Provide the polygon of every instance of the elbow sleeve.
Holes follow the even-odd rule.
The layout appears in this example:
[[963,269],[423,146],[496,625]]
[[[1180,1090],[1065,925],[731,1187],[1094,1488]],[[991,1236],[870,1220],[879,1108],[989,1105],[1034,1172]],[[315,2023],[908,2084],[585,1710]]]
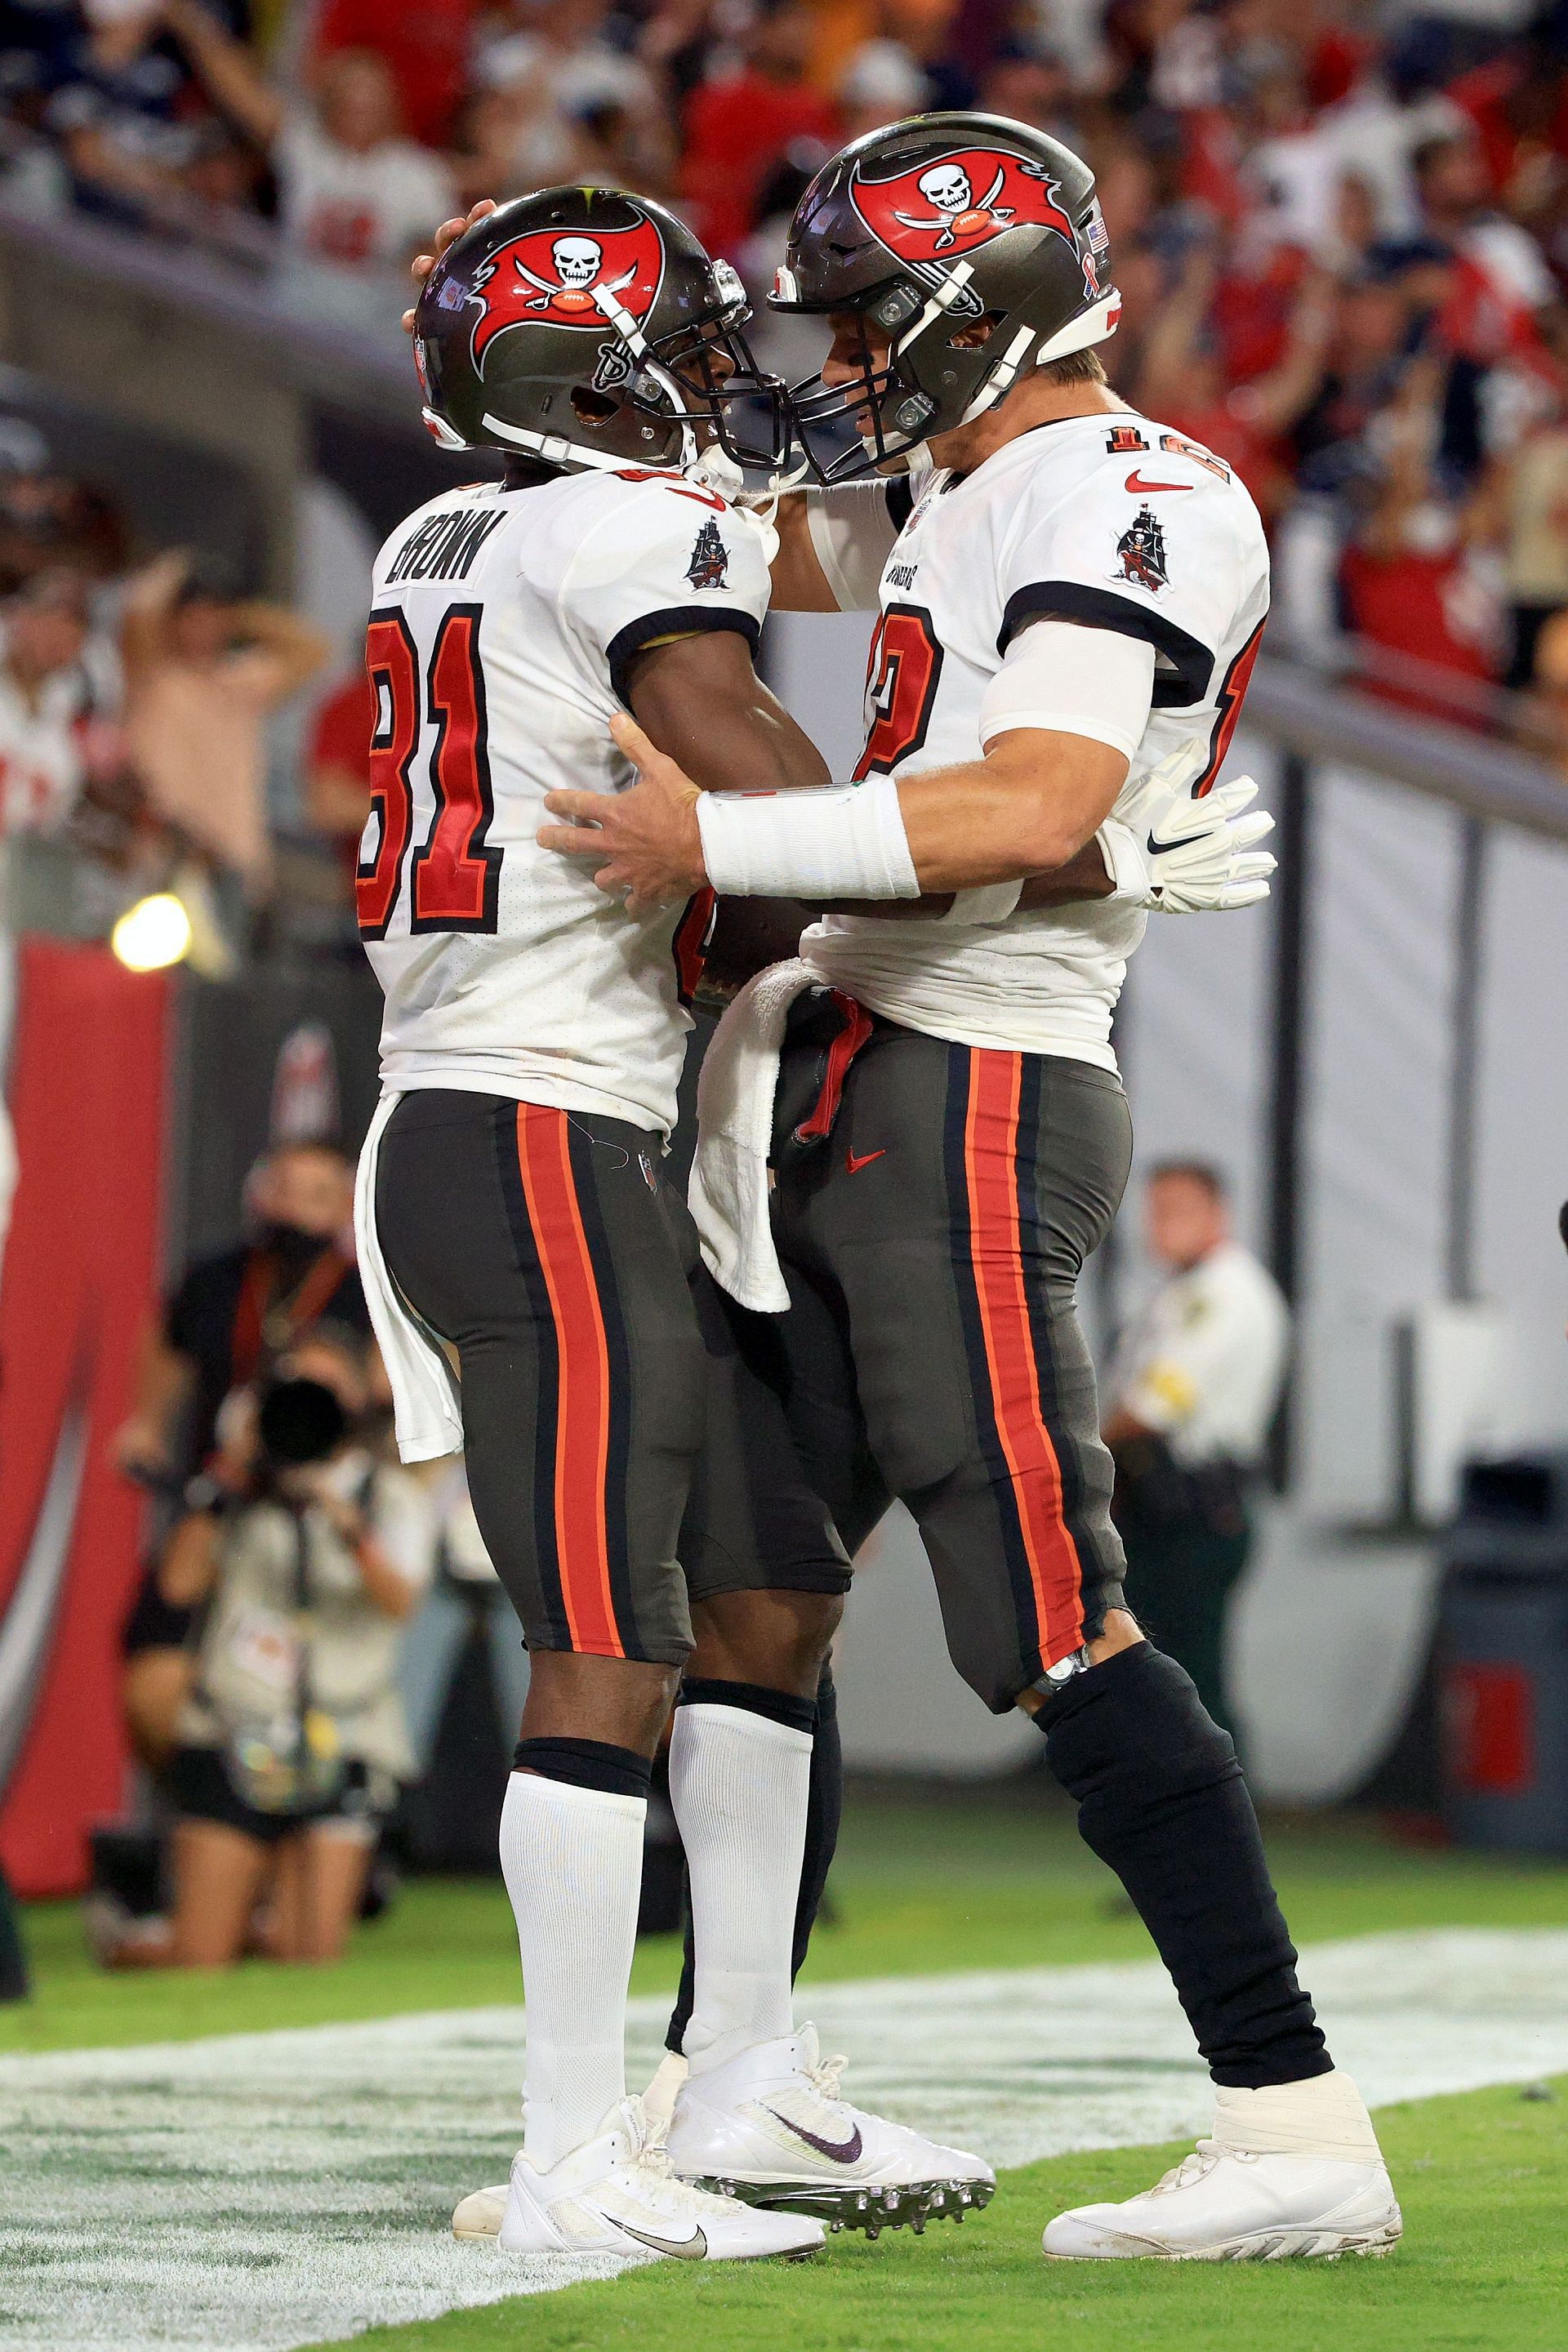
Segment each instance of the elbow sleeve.
[[1152,710],[1154,646],[1143,640],[1073,623],[1044,619],[1024,629],[1010,643],[1002,665],[985,690],[981,708],[980,730],[982,745],[1012,730],[1027,729],[1081,735],[1105,743],[1132,761]]

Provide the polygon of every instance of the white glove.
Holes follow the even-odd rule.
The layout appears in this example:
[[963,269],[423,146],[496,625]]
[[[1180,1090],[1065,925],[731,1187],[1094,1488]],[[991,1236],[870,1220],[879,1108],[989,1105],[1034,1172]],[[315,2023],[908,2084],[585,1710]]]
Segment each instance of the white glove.
[[1209,746],[1201,739],[1192,739],[1123,793],[1098,836],[1119,900],[1169,913],[1237,909],[1266,899],[1277,859],[1256,846],[1274,828],[1273,815],[1260,809],[1246,814],[1259,788],[1251,777],[1237,777],[1194,801],[1190,789],[1209,761]]

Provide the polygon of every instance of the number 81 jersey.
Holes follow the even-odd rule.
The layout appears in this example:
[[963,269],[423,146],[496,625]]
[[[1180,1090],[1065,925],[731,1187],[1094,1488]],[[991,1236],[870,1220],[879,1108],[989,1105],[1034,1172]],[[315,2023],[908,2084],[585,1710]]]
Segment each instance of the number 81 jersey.
[[[1016,635],[1038,618],[1125,634],[1153,647],[1152,709],[1130,716],[1121,748],[1130,753],[1129,785],[1194,736],[1210,747],[1198,793],[1218,776],[1245,694],[1269,602],[1267,544],[1253,501],[1220,458],[1167,427],[1127,411],[1101,411],[1043,425],[1009,441],[965,477],[940,471],[868,493],[837,492],[844,512],[813,538],[840,604],[864,604],[881,561],[867,688],[865,750],[855,774],[907,774],[980,759],[983,698]],[[1128,961],[1146,928],[1143,912],[1122,902],[1082,902],[990,921],[965,921],[962,907],[940,922],[831,915],[805,933],[800,952],[819,979],[905,1025],[961,1043],[1058,1055],[1115,1068],[1110,1029]],[[1073,732],[1070,675],[1038,724]],[[1103,719],[1086,714],[1081,732],[1106,740]]]
[[710,899],[635,918],[595,886],[591,861],[564,858],[537,845],[546,793],[560,788],[616,793],[633,775],[607,730],[637,652],[655,640],[717,628],[737,631],[755,645],[768,598],[767,563],[756,527],[711,493],[673,474],[570,474],[514,490],[480,483],[432,500],[393,532],[375,562],[366,661],[374,705],[371,812],[362,843],[355,893],[362,937],[385,995],[381,1071],[388,1089],[447,1088],[493,1093],[669,1131]]

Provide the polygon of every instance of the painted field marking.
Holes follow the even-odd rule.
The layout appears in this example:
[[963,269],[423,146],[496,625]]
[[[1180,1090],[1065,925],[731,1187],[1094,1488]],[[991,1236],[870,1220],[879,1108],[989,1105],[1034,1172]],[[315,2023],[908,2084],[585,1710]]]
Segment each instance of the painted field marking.
[[[0,2058],[0,2352],[276,2352],[603,2274],[617,2266],[586,2257],[562,2267],[450,2240],[446,2223],[459,2194],[503,2176],[516,2141],[522,2036],[521,2010],[498,2008],[168,2044]],[[828,2047],[850,2053],[849,2095],[1011,2167],[1055,2153],[1194,2137],[1210,2123],[1210,2090],[1163,1971],[1152,1963],[863,1981],[812,1987],[800,1999]],[[1318,1948],[1302,1963],[1339,2060],[1375,2105],[1568,2070],[1568,1931],[1450,1931],[1388,1935]],[[659,2053],[667,2004],[647,1999],[633,2005],[632,2081],[646,2079]]]

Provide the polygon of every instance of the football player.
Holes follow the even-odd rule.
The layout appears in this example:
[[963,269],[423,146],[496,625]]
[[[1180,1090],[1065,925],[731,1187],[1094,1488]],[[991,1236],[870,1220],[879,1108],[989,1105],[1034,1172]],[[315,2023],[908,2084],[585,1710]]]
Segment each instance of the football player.
[[[359,1171],[360,1262],[395,1392],[405,1459],[465,1448],[478,1522],[526,1632],[533,1674],[501,1824],[501,1858],[518,1923],[527,2003],[525,2141],[504,2197],[455,2221],[464,2235],[498,2228],[508,2249],[730,2258],[807,2252],[823,2239],[818,2219],[765,2209],[796,2156],[826,2176],[816,2202],[854,2220],[985,2201],[994,2181],[984,2162],[848,2106],[791,2011],[791,1959],[821,1671],[849,1572],[841,1542],[795,1465],[781,1414],[739,1435],[733,1349],[684,1203],[660,1172],[710,902],[630,910],[534,839],[556,787],[608,803],[633,774],[607,731],[619,709],[708,787],[824,785],[821,759],[756,678],[751,661],[768,593],[767,551],[758,525],[685,471],[717,437],[737,460],[732,401],[769,391],[750,362],[740,281],[658,205],[580,187],[543,191],[478,217],[428,277],[413,323],[428,423],[446,446],[503,450],[506,474],[438,496],[395,530],[377,559],[366,655],[376,701],[372,807],[356,887],[361,929],[384,993],[384,1097]],[[767,2050],[770,2149],[753,2204],[689,2189],[668,2169],[658,2121],[624,2094],[623,2011],[637,1913],[649,1766],[687,1666],[671,1745],[671,1795],[687,1851],[702,1987],[686,2048],[696,2085],[746,2051]],[[769,1515],[754,1521],[747,1485],[767,1459]],[[679,1531],[700,1456],[702,1527]]]
[[[776,1252],[791,1311],[744,1348],[789,1409],[801,1452],[851,1551],[892,1495],[910,1505],[931,1559],[954,1663],[991,1708],[1030,1714],[1091,1848],[1117,1872],[1165,1960],[1217,2087],[1214,2135],[1148,2195],[1058,2216],[1044,2236],[1049,2256],[1248,2258],[1385,2251],[1402,2222],[1365,2105],[1331,2061],[1302,1987],[1232,1743],[1124,1608],[1091,1365],[1074,1313],[1075,1277],[1113,1218],[1129,1167],[1130,1127],[1109,1033],[1151,894],[1150,782],[1197,736],[1193,824],[1212,805],[1268,606],[1268,551],[1255,507],[1223,459],[1112,395],[1095,352],[1121,314],[1093,175],[1068,149],[1029,127],[979,115],[916,117],[855,142],[820,173],[797,208],[774,301],[826,320],[831,352],[792,406],[819,488],[782,503],[775,600],[809,608],[875,604],[865,748],[852,784],[822,793],[702,794],[625,719],[614,730],[642,781],[606,810],[576,793],[553,793],[544,839],[637,908],[696,890],[883,902],[884,917],[834,912],[807,930],[776,1087],[771,1231],[729,1237],[739,1262]],[[1099,838],[1112,873],[1100,902],[1040,907],[1018,876],[1061,866]],[[933,893],[956,894],[942,921],[898,918]],[[679,2110],[670,2151],[687,2161]]]

